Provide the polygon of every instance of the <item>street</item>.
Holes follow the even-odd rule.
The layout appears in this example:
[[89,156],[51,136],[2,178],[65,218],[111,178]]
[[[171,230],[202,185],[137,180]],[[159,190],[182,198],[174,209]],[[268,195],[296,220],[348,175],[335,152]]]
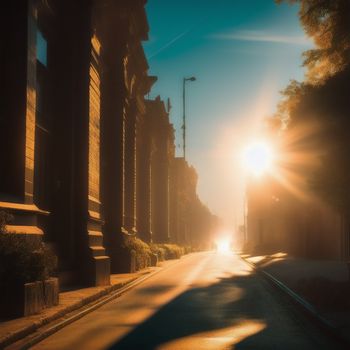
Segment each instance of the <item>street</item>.
[[177,263],[161,271],[122,296],[70,325],[33,347],[33,349],[140,349],[144,350],[151,349],[264,349],[338,349],[336,345],[306,319],[290,304],[289,300],[262,278],[254,273],[248,265],[233,253],[222,254],[214,252],[205,252],[187,255]]

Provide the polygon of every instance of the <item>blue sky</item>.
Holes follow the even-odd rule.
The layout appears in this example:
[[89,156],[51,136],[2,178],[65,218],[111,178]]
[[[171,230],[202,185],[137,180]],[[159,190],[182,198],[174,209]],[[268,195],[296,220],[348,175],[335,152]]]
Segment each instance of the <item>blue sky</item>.
[[[221,216],[230,224],[243,222],[242,209],[244,186],[244,176],[238,156],[245,144],[257,136],[260,120],[273,113],[280,97],[279,91],[287,85],[290,79],[302,79],[304,73],[301,54],[312,45],[305,37],[297,16],[298,7],[285,4],[277,5],[271,0],[148,0],[146,8],[150,28],[149,41],[143,44],[150,67],[149,74],[158,76],[158,81],[152,90],[150,98],[160,95],[165,101],[169,96],[172,104],[171,120],[177,131],[177,144],[182,145],[181,133],[182,117],[182,78],[194,75],[198,81],[187,83],[187,157],[189,162],[195,166],[199,175],[198,192],[201,198],[215,214]],[[182,154],[178,147],[178,155]]]

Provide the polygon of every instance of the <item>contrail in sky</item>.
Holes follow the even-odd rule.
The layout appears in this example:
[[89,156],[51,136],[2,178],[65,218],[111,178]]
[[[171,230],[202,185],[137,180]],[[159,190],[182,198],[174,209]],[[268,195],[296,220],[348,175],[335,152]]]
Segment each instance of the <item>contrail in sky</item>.
[[158,55],[158,54],[166,49],[172,45],[177,41],[189,33],[197,26],[202,23],[202,22],[208,18],[208,16],[206,16],[204,17],[191,27],[185,31],[181,33],[175,37],[159,49],[148,57],[149,60]]
[[190,32],[193,28],[193,27],[183,32],[171,40],[169,42],[159,49],[154,53],[150,56],[149,57],[148,59],[151,59],[170,46],[184,36]]

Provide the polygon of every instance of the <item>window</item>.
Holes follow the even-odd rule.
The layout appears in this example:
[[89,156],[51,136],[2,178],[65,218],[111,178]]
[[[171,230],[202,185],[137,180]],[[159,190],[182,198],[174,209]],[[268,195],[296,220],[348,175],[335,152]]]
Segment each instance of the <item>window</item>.
[[37,34],[36,38],[37,42],[37,59],[40,63],[46,67],[47,65],[47,41],[39,30],[37,30]]

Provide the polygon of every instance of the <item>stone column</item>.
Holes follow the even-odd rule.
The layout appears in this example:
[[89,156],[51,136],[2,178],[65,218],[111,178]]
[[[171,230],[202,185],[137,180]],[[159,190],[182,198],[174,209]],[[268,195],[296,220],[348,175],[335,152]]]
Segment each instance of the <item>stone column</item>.
[[171,207],[173,211],[174,219],[176,242],[181,245],[188,245],[187,238],[187,216],[188,198],[190,194],[188,192],[188,186],[187,184],[189,175],[187,171],[187,163],[182,157],[178,157],[173,159],[172,174],[174,203]]
[[0,33],[3,52],[1,59],[1,81],[0,128],[1,132],[0,147],[1,168],[0,173],[0,208],[8,211],[15,216],[8,228],[11,232],[39,237],[44,233],[37,226],[37,214],[46,214],[37,208],[33,200],[35,137],[36,95],[36,9],[33,1],[17,0],[8,3],[0,15],[0,22],[4,26]]
[[155,150],[152,156],[152,226],[153,238],[155,242],[162,243],[169,242],[169,167],[168,150],[169,124],[163,103],[159,98],[152,102],[154,103],[152,122],[152,133]]
[[159,181],[159,200],[158,205],[159,225],[158,240],[162,242],[170,242],[169,227],[169,164],[167,142],[167,130],[164,130],[162,134],[163,136],[162,148],[158,151],[161,153],[158,160],[159,161],[159,165],[158,169],[159,173],[158,177]]
[[138,124],[137,153],[137,231],[140,238],[146,242],[152,242],[151,219],[151,147],[150,120],[149,116],[146,114]]
[[176,165],[176,161],[173,155],[170,160],[169,171],[169,232],[170,238],[172,243],[176,243],[179,244],[178,227],[178,187],[177,182]]
[[144,2],[107,1],[99,8],[101,17],[98,23],[98,30],[102,35],[102,53],[104,65],[103,70],[102,89],[102,200],[104,211],[104,235],[108,248],[108,252],[112,259],[112,272],[130,272],[133,264],[133,257],[129,249],[126,249],[124,242],[128,237],[136,234],[137,224],[137,173],[138,161],[137,138],[137,125],[139,116],[142,112],[139,107],[138,85],[141,80],[140,67],[138,63],[138,54],[134,48],[140,46],[140,41],[148,29],[144,9]]
[[[124,79],[124,59],[126,51],[126,26],[124,22],[117,17],[113,17],[109,23],[104,22],[108,27],[104,29],[104,38],[102,47],[103,69],[101,88],[102,137],[102,160],[101,164],[102,170],[101,187],[104,218],[105,223],[103,230],[108,253],[111,258],[111,271],[114,273],[123,271],[123,259],[126,259],[122,252],[123,239],[127,234],[124,221],[125,212],[124,205],[125,191],[124,187],[125,179],[125,97],[126,93]],[[110,33],[117,28],[120,35],[118,41],[110,41]]]
[[[75,237],[75,248],[76,252],[75,261],[79,279],[87,285],[105,285],[110,283],[110,260],[105,251],[103,244],[100,193],[100,63],[100,40],[94,33],[92,26],[92,15],[93,7],[90,1],[82,3],[71,3],[62,9],[67,16],[66,21],[70,21],[70,42],[72,46],[67,48],[72,51],[68,63],[70,71],[69,82],[65,84],[66,96],[74,96],[73,100],[63,101],[66,105],[66,112],[74,120],[70,125],[72,129],[72,141],[70,150],[73,154],[73,163],[69,164],[71,172],[68,176],[67,181],[70,186],[69,192],[65,193],[66,205],[70,205],[74,213],[74,219],[71,223]],[[65,142],[64,135],[61,135],[61,140],[57,140],[57,146]],[[63,87],[66,82],[62,81]],[[64,210],[61,206],[60,211]],[[65,165],[61,163],[61,167]]]
[[137,114],[136,99],[129,99],[128,102],[126,118],[125,141],[125,194],[124,198],[125,216],[125,227],[129,234],[136,234],[136,130]]

